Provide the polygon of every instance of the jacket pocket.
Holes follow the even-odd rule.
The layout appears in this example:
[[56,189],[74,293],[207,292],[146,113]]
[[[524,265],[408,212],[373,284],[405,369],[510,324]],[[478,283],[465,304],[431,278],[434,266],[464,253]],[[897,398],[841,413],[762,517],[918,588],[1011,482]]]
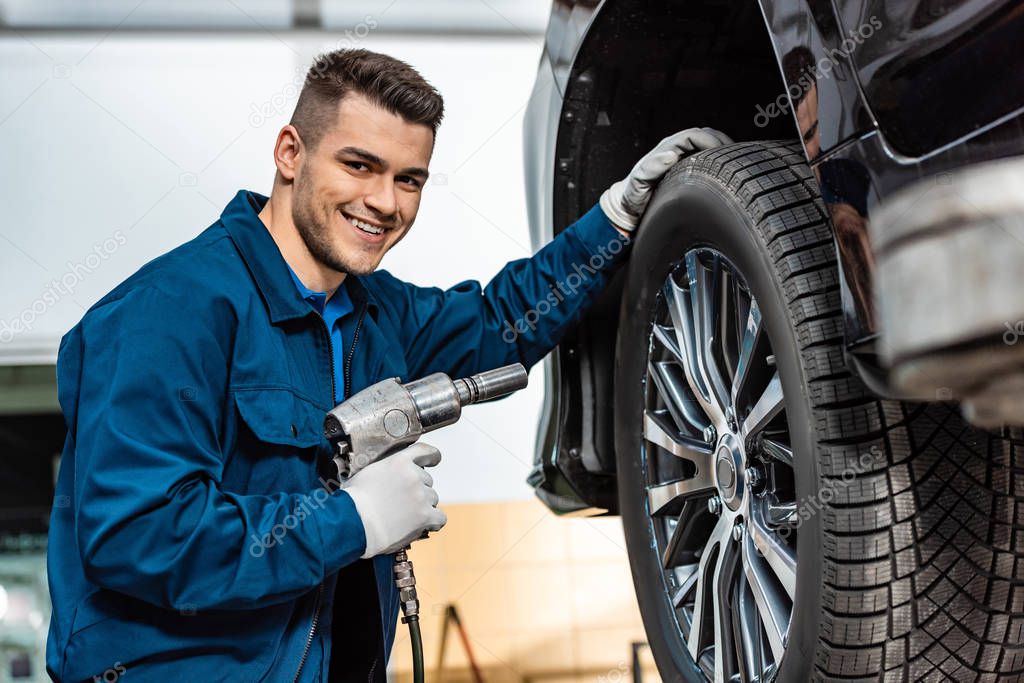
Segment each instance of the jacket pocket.
[[258,441],[300,448],[308,448],[319,445],[324,441],[322,426],[325,413],[310,401],[298,396],[287,388],[243,388],[234,390],[235,403],[242,420]]

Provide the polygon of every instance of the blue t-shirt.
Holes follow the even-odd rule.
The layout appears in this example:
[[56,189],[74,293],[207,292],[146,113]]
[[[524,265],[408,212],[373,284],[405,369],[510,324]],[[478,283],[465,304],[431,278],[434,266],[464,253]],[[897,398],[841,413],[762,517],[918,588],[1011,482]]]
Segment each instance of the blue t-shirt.
[[344,399],[344,356],[343,349],[344,345],[341,332],[341,327],[338,323],[344,316],[352,312],[354,308],[344,283],[338,287],[333,296],[327,299],[327,293],[311,290],[305,286],[289,266],[289,271],[296,286],[302,296],[323,318],[330,333],[333,359],[335,382],[335,404],[341,403]]

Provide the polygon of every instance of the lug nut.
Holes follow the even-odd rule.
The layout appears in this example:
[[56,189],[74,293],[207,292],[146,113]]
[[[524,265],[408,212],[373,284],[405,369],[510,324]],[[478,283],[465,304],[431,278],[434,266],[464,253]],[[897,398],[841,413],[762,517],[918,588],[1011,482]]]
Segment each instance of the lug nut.
[[712,445],[716,442],[717,438],[717,434],[714,425],[709,425],[703,429],[703,438],[707,444]]
[[754,489],[760,486],[764,482],[764,477],[760,469],[753,467],[747,467],[744,472],[744,476],[750,488]]
[[713,514],[718,515],[721,511],[722,503],[721,498],[717,496],[714,496],[708,499],[707,504],[708,510]]
[[739,542],[742,538],[745,531],[745,527],[743,523],[737,523],[732,529],[732,537],[734,541]]

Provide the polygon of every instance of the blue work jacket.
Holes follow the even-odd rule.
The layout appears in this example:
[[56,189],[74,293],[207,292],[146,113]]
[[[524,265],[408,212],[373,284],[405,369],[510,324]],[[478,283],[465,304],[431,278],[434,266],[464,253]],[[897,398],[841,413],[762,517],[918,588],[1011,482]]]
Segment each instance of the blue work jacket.
[[59,471],[48,545],[48,570],[53,609],[47,646],[47,669],[54,680],[79,681],[114,675],[142,681],[383,681],[386,664],[381,608],[371,560],[359,560],[366,547],[362,523],[348,494],[328,484],[336,474],[321,425],[337,394],[347,396],[390,376],[406,381],[439,371],[458,377],[519,361],[529,368],[551,350],[597,295],[627,251],[624,240],[596,206],[533,257],[509,262],[486,287],[469,280],[445,290],[404,283],[384,270],[344,280],[355,311],[343,319],[344,387],[337,392],[330,335],[321,317],[303,299],[275,242],[257,215],[267,199],[241,190],[215,223],[191,241],[151,261],[95,304],[61,341],[57,367],[59,399],[68,429]]

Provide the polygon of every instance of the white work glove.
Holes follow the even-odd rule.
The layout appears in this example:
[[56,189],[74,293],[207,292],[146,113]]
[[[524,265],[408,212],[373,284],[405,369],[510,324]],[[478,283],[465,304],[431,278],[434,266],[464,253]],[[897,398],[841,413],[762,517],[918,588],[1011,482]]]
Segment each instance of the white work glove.
[[652,150],[639,160],[625,179],[617,182],[604,192],[599,203],[604,213],[613,224],[624,230],[631,231],[635,229],[650,200],[654,186],[659,182],[663,175],[683,157],[694,152],[708,149],[733,142],[727,135],[711,128],[690,128],[666,137]]
[[424,443],[416,443],[396,453],[368,465],[354,474],[341,486],[351,497],[363,524],[366,538],[366,549],[361,557],[365,559],[378,555],[396,552],[422,536],[425,531],[439,531],[447,522],[446,514],[436,508],[439,498],[432,486],[433,480],[423,467],[438,465],[442,456],[436,448]]

